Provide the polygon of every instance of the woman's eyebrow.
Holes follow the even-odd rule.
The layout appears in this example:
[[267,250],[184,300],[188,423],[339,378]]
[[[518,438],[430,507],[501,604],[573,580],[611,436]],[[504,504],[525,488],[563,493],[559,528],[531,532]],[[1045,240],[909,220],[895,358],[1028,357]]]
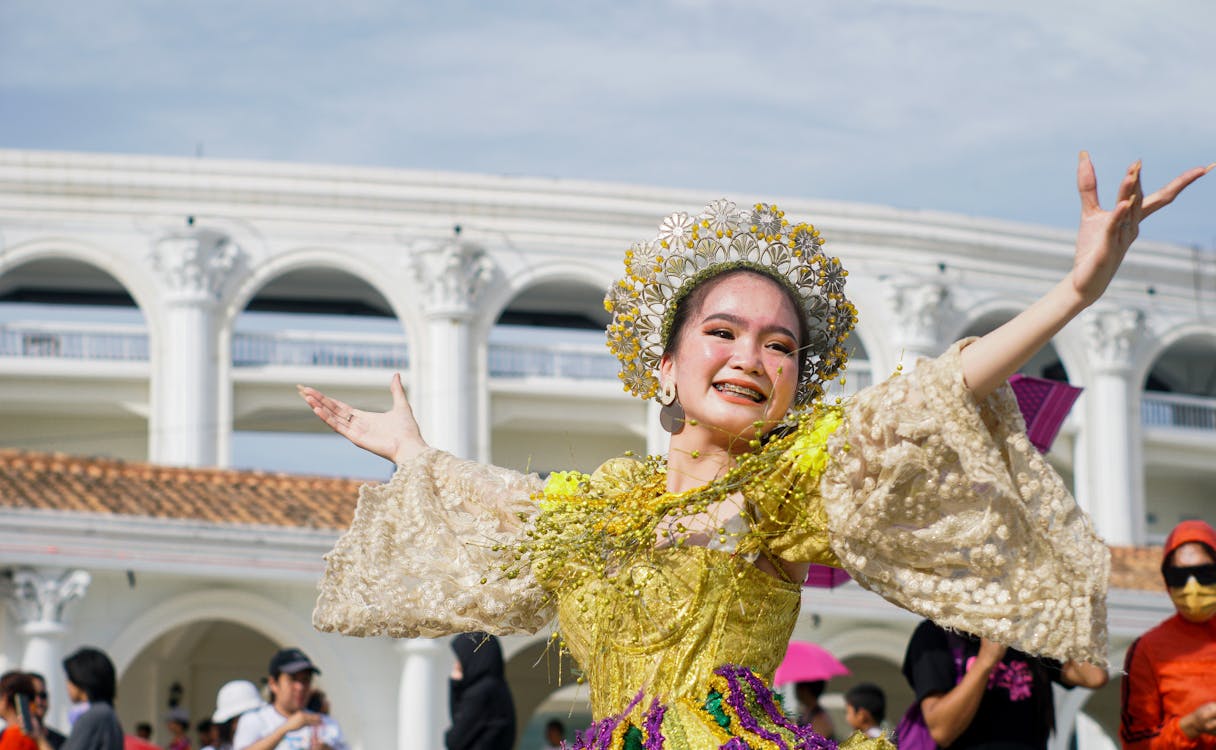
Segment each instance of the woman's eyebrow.
[[[732,324],[741,327],[745,324],[745,320],[735,315],[728,313],[719,312],[709,314],[703,319],[703,323],[715,320],[721,320]],[[778,325],[771,325],[761,329],[761,333],[779,333],[787,336],[794,341],[799,341],[798,336],[784,326]]]

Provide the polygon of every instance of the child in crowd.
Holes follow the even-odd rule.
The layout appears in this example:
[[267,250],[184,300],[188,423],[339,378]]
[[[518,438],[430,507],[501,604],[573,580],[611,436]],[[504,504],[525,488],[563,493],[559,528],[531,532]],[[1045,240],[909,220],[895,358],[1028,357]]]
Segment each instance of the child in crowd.
[[885,717],[886,700],[883,690],[873,683],[861,683],[851,688],[845,695],[846,710],[845,719],[851,728],[872,738],[880,737],[882,733],[881,725]]

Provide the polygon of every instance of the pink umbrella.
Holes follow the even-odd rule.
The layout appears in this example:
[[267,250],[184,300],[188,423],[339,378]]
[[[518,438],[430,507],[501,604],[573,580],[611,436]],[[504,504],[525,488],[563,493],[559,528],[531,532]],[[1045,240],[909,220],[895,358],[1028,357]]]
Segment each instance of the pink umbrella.
[[810,642],[790,641],[786,654],[781,664],[776,671],[773,682],[775,686],[797,682],[827,680],[835,676],[841,676],[850,674],[847,667],[819,645]]

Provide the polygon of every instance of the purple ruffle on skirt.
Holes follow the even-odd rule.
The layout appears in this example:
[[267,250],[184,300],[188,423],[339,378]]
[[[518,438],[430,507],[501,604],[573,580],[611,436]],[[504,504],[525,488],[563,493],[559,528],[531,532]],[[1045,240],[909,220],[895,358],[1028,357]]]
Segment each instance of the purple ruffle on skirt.
[[[785,715],[775,695],[758,675],[745,667],[726,665],[715,670],[715,674],[725,680],[726,690],[720,699],[730,711],[725,714],[731,725],[724,730],[733,737],[719,746],[719,750],[752,750],[748,738],[764,741],[766,747],[774,746],[782,750],[835,750],[836,744],[813,731],[809,726],[801,726]],[[671,707],[655,697],[637,723],[629,719],[646,696],[639,692],[623,712],[600,720],[578,733],[575,744],[562,746],[570,750],[622,750],[632,730],[634,741],[640,733],[642,750],[702,750],[678,748],[667,742],[663,730],[663,723]],[[721,726],[716,715],[707,707],[702,707],[699,718],[707,725]],[[706,699],[715,688],[706,687]]]

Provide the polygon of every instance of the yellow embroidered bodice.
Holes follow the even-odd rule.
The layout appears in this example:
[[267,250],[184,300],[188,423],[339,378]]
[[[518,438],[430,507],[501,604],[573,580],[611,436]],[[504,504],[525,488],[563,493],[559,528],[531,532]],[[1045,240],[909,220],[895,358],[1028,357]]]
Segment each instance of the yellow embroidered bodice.
[[740,556],[701,547],[670,548],[630,570],[626,576],[637,586],[633,592],[624,592],[600,579],[588,579],[582,586],[558,593],[558,614],[565,646],[585,671],[594,716],[600,717],[623,711],[639,690],[669,700],[681,697],[702,698],[714,669],[725,664],[745,665],[768,681],[781,660],[800,609],[800,586],[774,578]]

